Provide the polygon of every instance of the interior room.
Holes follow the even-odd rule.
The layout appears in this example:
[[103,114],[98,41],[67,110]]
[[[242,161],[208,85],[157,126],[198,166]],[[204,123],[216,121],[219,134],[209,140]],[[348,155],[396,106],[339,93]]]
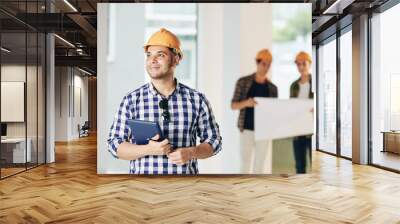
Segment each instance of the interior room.
[[[400,19],[400,3],[396,0],[308,0],[280,1],[248,1],[237,4],[194,2],[180,3],[151,3],[147,1],[75,0],[1,0],[0,5],[0,112],[1,133],[0,156],[0,223],[268,223],[400,223],[400,193],[400,69],[397,54],[400,50],[397,24]],[[103,102],[119,100],[126,90],[146,83],[145,56],[142,48],[137,51],[128,50],[134,45],[143,46],[149,36],[162,25],[178,26],[186,61],[180,65],[179,79],[208,95],[216,117],[220,121],[224,145],[220,155],[225,154],[229,160],[224,164],[218,156],[202,163],[206,169],[220,170],[239,170],[238,164],[231,161],[239,159],[239,131],[236,125],[238,115],[230,107],[235,81],[254,70],[254,56],[258,48],[255,43],[247,45],[240,41],[246,39],[253,40],[247,33],[262,33],[270,26],[278,27],[271,34],[255,35],[254,39],[270,48],[275,57],[270,78],[281,86],[293,82],[297,71],[293,53],[299,51],[298,45],[310,40],[308,52],[312,55],[312,86],[314,97],[315,132],[312,138],[312,163],[307,174],[295,174],[286,168],[293,167],[293,151],[276,151],[277,160],[283,157],[290,158],[289,162],[274,165],[275,175],[206,174],[179,176],[114,175],[129,165],[129,161],[120,162],[111,158],[104,140],[109,131],[109,119],[116,111],[119,101],[110,106]],[[297,23],[308,24],[293,18],[296,14],[295,4],[305,4],[311,12],[308,28],[297,38],[293,38],[293,27],[299,32],[304,31]],[[274,18],[274,22],[262,24],[255,16],[265,10],[264,18]],[[114,168],[107,171],[102,162],[114,163]],[[279,92],[281,99],[289,99],[289,91]],[[112,4],[132,4],[136,7],[116,7]],[[130,14],[135,20],[122,20],[123,14]],[[225,35],[234,30],[235,35]],[[287,144],[283,141],[274,144]]]
[[[278,99],[289,99],[289,86],[299,77],[293,61],[297,53],[301,51],[311,52],[311,24],[307,24],[307,18],[311,17],[310,9],[311,5],[297,4],[265,4],[261,6],[250,4],[186,4],[182,6],[178,3],[165,5],[153,4],[126,4],[98,4],[99,19],[98,26],[98,44],[106,46],[98,52],[98,74],[99,95],[103,100],[98,102],[98,109],[105,112],[99,114],[98,147],[98,172],[102,174],[128,173],[129,161],[115,159],[107,150],[106,141],[116,109],[125,94],[149,81],[149,77],[145,70],[142,48],[143,40],[147,39],[162,26],[176,33],[182,41],[184,59],[175,72],[178,81],[205,94],[209,100],[223,137],[232,140],[223,142],[224,148],[218,155],[205,160],[199,160],[199,172],[203,174],[240,174],[240,149],[239,132],[237,125],[238,111],[233,111],[229,105],[233,95],[236,81],[242,76],[252,74],[256,68],[254,57],[261,48],[270,48],[273,55],[273,61],[269,75],[273,83],[278,87]],[[292,145],[293,137],[273,140],[273,149],[272,174],[296,173]],[[259,20],[264,20],[266,24],[255,31],[246,25],[255,23]],[[282,37],[285,32],[292,32],[292,37],[286,38]],[[137,22],[128,29],[131,20]],[[236,55],[229,58],[224,57],[230,54]],[[274,32],[273,36],[267,37],[270,32]],[[235,23],[227,23],[235,19]],[[127,81],[121,84],[121,79]],[[283,13],[291,10],[290,14]],[[120,86],[116,91],[115,85]],[[178,24],[176,20],[183,20]],[[217,32],[224,29],[223,33]],[[124,43],[130,43],[127,47]]]

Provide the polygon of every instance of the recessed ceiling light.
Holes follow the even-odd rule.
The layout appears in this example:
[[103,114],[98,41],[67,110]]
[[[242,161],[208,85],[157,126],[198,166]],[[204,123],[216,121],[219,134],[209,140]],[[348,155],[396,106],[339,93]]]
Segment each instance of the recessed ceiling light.
[[1,51],[3,51],[7,53],[10,53],[12,51],[4,47],[1,47]]
[[64,1],[73,11],[78,12],[78,10],[69,2],[67,1],[69,0],[64,0]]
[[79,70],[84,73],[90,75],[88,76],[92,76],[93,75],[89,72],[78,67],[78,71]]
[[354,2],[354,0],[335,0],[327,9],[326,8],[322,14],[341,14],[343,13],[343,9],[345,8]]
[[74,48],[75,48],[75,45],[74,45],[70,42],[60,36],[56,34],[53,35],[68,45]]

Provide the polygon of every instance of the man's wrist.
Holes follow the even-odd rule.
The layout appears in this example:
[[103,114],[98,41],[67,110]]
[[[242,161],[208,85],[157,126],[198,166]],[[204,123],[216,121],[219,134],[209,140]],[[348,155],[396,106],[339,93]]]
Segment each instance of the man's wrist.
[[152,155],[153,153],[152,146],[151,148],[149,144],[145,144],[147,145],[143,145],[142,149],[143,151],[143,156],[145,156]]
[[191,147],[187,150],[189,151],[189,156],[190,160],[197,158],[196,157],[196,147]]
[[240,101],[239,105],[239,109],[242,109],[246,107],[246,100],[241,100],[243,101]]

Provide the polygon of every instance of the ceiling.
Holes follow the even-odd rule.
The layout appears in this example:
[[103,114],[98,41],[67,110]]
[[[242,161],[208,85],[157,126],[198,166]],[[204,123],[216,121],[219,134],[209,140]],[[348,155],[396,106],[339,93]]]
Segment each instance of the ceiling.
[[[46,0],[1,0],[0,5],[0,22],[4,40],[9,43],[14,42],[10,46],[16,49],[15,54],[24,53],[25,48],[20,48],[17,46],[24,46],[25,40],[23,37],[26,29],[29,31],[50,32],[56,33],[60,38],[55,38],[56,65],[78,66],[96,72],[97,43],[97,3],[108,2],[167,2],[165,1],[143,1],[93,0],[47,0],[47,7]],[[312,29],[313,43],[315,44],[335,32],[339,24],[345,26],[351,23],[352,17],[359,15],[359,14],[378,7],[389,0],[290,0],[271,0],[267,1],[253,0],[252,2],[266,2],[275,3],[280,2],[303,3],[312,3]],[[27,52],[33,52],[34,44],[28,44]],[[211,0],[206,0],[200,2],[214,2]],[[53,13],[49,13],[51,8]]]
[[[53,32],[58,35],[55,38],[55,57],[56,66],[78,66],[92,73],[96,74],[97,40],[97,10],[97,1],[89,0],[71,0],[67,1],[61,0],[47,0],[47,6],[46,1],[28,0],[1,0],[0,5],[0,21],[2,33],[2,45],[13,51],[7,54],[2,53],[3,60],[11,61],[16,63],[24,59],[26,54],[28,59],[33,58],[37,50],[36,45],[31,40],[37,33],[48,32]],[[27,35],[28,45],[25,44],[25,31],[35,33],[35,35]],[[49,13],[51,8],[52,13]],[[39,47],[44,47],[40,44]]]
[[384,4],[391,0],[312,0],[313,5],[312,18],[312,30],[313,44],[317,44],[336,33],[339,30],[351,24],[353,18],[358,16],[364,13],[372,12]]

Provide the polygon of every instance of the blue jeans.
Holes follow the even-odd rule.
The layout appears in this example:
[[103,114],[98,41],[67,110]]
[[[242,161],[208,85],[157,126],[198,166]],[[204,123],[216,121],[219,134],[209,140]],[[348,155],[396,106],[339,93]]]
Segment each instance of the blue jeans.
[[310,166],[311,164],[311,137],[309,136],[298,136],[300,137],[296,137],[293,141],[294,152],[294,156],[296,165],[296,173],[306,173],[307,161],[307,155],[309,156]]

